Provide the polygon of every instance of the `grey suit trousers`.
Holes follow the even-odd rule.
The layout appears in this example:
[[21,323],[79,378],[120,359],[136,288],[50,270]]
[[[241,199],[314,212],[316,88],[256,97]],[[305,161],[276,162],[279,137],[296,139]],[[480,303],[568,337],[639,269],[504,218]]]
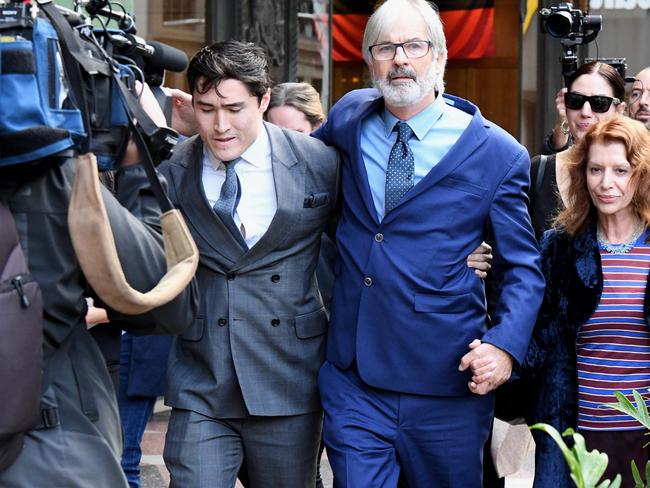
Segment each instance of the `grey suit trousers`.
[[281,488],[310,488],[314,486],[322,423],[322,411],[302,415],[279,417],[250,417],[242,419],[214,419],[189,410],[173,409],[170,420],[165,444],[164,459],[171,476],[170,488],[231,488],[235,486],[237,475],[245,457],[249,479],[248,488],[276,487]]

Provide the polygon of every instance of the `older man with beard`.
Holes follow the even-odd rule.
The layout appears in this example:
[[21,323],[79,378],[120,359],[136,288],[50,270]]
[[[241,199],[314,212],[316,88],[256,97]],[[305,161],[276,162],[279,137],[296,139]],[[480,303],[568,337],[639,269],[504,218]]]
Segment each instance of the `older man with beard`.
[[[481,487],[482,454],[492,421],[495,389],[510,377],[513,363],[523,360],[544,289],[537,248],[526,206],[529,166],[528,154],[510,135],[482,117],[476,105],[444,93],[443,75],[448,50],[438,12],[425,0],[388,0],[369,18],[364,37],[363,52],[377,89],[351,91],[334,106],[327,121],[314,135],[341,151],[343,204],[337,231],[338,256],[326,361],[320,372],[319,385],[325,413],[324,437],[338,487],[395,487],[401,471],[410,487]],[[487,236],[494,244],[501,277],[498,304],[490,322],[486,311],[483,281],[465,266],[465,257]]]
[[640,71],[635,77],[635,81],[630,94],[628,108],[629,106],[629,116],[643,123],[649,131],[650,129],[650,66]]

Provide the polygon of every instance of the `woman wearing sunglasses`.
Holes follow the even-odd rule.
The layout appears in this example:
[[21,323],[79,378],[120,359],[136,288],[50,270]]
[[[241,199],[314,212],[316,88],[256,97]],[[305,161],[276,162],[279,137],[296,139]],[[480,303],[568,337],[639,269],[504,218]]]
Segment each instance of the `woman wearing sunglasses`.
[[[624,110],[625,82],[616,69],[605,63],[593,62],[581,66],[570,78],[564,98],[566,110],[566,119],[562,124],[562,130],[571,135],[577,143],[594,124]],[[570,182],[567,164],[573,149],[569,148],[552,156],[536,156],[531,163],[530,212],[534,230],[539,239],[557,214],[565,206],[566,194]]]

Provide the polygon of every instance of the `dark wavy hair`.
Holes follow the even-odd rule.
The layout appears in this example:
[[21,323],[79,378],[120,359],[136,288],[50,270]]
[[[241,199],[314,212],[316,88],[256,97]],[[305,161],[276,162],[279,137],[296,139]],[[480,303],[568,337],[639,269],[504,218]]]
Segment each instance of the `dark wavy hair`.
[[568,166],[570,177],[567,198],[568,205],[557,217],[554,223],[555,227],[565,231],[573,237],[578,234],[597,218],[597,212],[588,190],[586,178],[586,172],[589,156],[589,150],[594,143],[605,143],[620,142],[625,146],[626,157],[631,167],[630,184],[636,187],[631,203],[637,216],[641,219],[645,227],[650,227],[650,134],[642,123],[621,115],[616,115],[596,123],[577,144],[570,150]]
[[222,81],[229,79],[239,80],[246,85],[250,93],[258,98],[259,103],[273,84],[270,76],[268,62],[263,49],[251,43],[246,43],[238,41],[220,41],[208,46],[204,47],[193,56],[189,64],[187,75],[188,82],[191,93],[197,92],[203,94],[212,89],[216,90],[219,95],[218,86]]

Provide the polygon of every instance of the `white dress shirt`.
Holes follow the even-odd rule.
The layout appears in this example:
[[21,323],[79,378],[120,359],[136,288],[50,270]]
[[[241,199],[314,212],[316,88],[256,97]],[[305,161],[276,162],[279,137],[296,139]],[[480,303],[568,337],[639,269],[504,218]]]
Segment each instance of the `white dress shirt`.
[[[268,135],[262,124],[255,141],[242,155],[235,168],[241,187],[241,197],[234,216],[235,225],[242,230],[242,234],[249,248],[253,247],[260,239],[268,229],[277,209],[277,200],[272,169],[271,147]],[[221,188],[225,180],[225,165],[214,156],[204,143],[204,151],[202,173],[202,182],[205,195],[212,208],[220,196]]]

